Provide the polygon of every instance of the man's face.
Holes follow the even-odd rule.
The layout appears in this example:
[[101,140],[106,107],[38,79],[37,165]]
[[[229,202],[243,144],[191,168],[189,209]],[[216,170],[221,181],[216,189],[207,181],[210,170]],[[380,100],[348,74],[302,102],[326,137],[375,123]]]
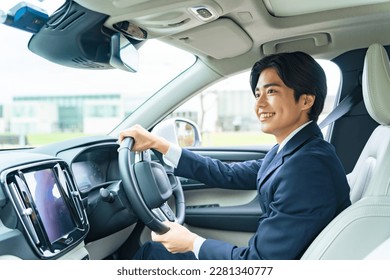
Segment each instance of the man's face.
[[255,94],[256,98],[255,107],[255,112],[261,124],[261,130],[265,133],[273,134],[279,144],[294,130],[308,121],[308,112],[314,101],[314,96],[305,94],[300,96],[298,101],[295,100],[294,95],[294,90],[286,86],[279,76],[274,68],[267,68],[261,72],[257,85]]

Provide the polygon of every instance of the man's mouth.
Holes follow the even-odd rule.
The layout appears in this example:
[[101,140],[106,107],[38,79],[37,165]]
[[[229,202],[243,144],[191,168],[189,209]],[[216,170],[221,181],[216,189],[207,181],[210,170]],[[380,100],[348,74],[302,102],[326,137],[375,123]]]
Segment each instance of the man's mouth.
[[261,113],[259,116],[260,120],[265,120],[270,118],[274,116],[276,114],[274,113]]

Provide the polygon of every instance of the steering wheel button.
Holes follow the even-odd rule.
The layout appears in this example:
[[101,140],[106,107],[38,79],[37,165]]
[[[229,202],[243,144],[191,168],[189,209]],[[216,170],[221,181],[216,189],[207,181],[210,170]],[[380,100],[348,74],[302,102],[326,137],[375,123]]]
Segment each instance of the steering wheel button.
[[168,220],[173,222],[174,220],[175,222],[175,216],[174,214],[168,205],[164,204],[160,207],[161,210],[165,215],[168,219]]

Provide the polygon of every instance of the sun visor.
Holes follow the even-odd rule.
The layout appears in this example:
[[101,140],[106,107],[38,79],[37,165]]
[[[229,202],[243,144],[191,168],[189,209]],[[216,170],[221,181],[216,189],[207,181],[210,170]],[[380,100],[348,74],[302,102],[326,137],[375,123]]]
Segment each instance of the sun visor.
[[266,55],[283,52],[302,51],[307,52],[312,54],[317,53],[321,50],[328,47],[331,43],[331,35],[328,33],[315,33],[313,34],[308,34],[277,40],[263,44],[261,47],[262,52]]
[[251,39],[244,30],[243,30],[235,23],[231,19],[221,18],[217,20],[192,29],[185,32],[174,35],[174,38],[183,42],[192,48],[203,54],[210,56],[217,59],[220,59],[238,56],[249,51],[252,47],[253,43]]
[[318,1],[298,0],[294,0],[292,5],[292,0],[263,0],[264,4],[271,15],[278,17],[287,17],[300,15],[320,12],[339,9],[346,8],[351,8],[359,6],[369,5],[383,3],[387,3],[389,0],[338,0]]

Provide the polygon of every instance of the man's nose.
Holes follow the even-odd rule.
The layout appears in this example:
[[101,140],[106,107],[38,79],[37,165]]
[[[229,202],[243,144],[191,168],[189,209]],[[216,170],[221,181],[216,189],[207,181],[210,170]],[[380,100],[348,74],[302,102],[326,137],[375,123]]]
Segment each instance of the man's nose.
[[255,106],[257,107],[261,107],[265,106],[266,102],[266,94],[259,92],[258,94],[258,98],[256,100]]

